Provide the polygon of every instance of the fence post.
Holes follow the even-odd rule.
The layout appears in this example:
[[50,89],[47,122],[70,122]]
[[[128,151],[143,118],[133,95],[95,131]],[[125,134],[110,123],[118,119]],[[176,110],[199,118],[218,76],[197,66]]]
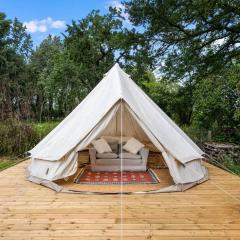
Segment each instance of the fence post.
[[207,135],[207,139],[210,143],[212,140],[212,131],[210,130],[209,129]]

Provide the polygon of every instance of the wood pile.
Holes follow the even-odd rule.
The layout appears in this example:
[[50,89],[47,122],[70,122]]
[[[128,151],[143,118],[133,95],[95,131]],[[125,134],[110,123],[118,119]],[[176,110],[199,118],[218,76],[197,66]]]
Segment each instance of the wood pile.
[[235,144],[222,143],[206,142],[204,143],[203,143],[201,147],[202,147],[203,151],[207,154],[212,158],[218,161],[220,161],[224,158],[222,157],[228,155],[235,163],[240,164],[240,146]]

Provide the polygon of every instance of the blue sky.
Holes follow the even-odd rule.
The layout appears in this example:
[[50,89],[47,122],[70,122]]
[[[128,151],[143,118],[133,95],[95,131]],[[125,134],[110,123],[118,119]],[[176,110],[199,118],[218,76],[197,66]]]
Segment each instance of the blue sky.
[[0,11],[5,13],[8,18],[12,19],[16,17],[22,22],[24,23],[32,37],[35,46],[39,44],[48,34],[58,35],[66,29],[66,24],[71,23],[71,20],[78,20],[86,16],[91,10],[95,9],[99,9],[102,13],[106,13],[109,6],[121,7],[120,1],[116,0],[0,0]]

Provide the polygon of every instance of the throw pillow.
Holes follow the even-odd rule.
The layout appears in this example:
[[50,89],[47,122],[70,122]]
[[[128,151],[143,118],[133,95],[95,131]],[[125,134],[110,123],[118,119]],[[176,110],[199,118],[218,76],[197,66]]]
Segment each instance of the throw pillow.
[[96,140],[92,142],[92,143],[94,147],[98,153],[103,153],[112,152],[112,150],[106,140],[101,138],[101,139]]
[[144,144],[143,144],[136,139],[134,138],[130,138],[132,139],[129,139],[125,145],[124,144],[123,149],[131,153],[135,154],[141,150],[144,146]]

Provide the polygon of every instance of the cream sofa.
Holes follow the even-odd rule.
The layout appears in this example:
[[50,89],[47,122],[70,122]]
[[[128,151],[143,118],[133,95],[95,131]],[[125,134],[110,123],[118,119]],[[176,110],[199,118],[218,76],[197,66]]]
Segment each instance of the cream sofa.
[[142,171],[146,171],[147,161],[149,153],[149,149],[145,148],[145,147],[140,150],[137,154],[130,153],[125,151],[121,151],[122,147],[121,148],[121,144],[118,144],[118,141],[110,141],[112,142],[108,142],[112,150],[112,153],[101,153],[103,154],[97,153],[97,152],[95,148],[89,148],[89,151],[91,166],[92,171]]

